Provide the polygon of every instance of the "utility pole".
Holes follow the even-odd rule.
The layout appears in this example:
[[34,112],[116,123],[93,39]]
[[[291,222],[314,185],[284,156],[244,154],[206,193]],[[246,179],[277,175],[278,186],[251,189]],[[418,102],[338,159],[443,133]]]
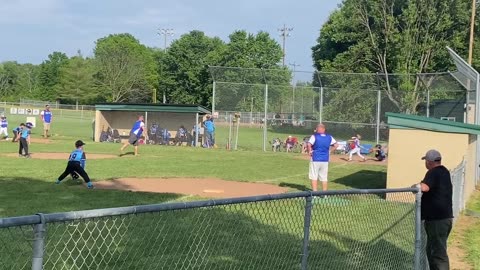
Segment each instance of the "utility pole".
[[285,24],[282,26],[284,27],[277,30],[280,32],[280,36],[282,37],[282,41],[283,55],[283,59],[282,63],[284,67],[285,65],[286,47],[285,45],[286,43],[286,38],[290,36],[290,32],[293,31],[293,28],[287,28]]
[[298,64],[295,63],[297,62],[292,62],[294,63],[289,63],[290,66],[293,66],[293,70],[292,87],[292,113],[296,112],[295,111],[295,95],[296,83],[295,81],[296,67],[301,66]]
[[470,36],[469,49],[468,62],[471,66],[472,65],[473,57],[474,36],[475,19],[476,13],[476,4],[477,0],[472,0],[472,10],[471,19]]
[[157,29],[159,30],[158,35],[162,36],[163,34],[164,38],[164,50],[166,53],[167,43],[167,37],[169,36],[173,36],[174,34],[173,29],[165,29],[161,28],[163,29]]

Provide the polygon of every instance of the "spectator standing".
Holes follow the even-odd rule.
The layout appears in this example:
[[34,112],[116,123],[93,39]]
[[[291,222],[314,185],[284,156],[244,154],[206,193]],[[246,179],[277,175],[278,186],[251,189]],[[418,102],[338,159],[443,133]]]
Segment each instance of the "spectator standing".
[[50,110],[50,106],[48,105],[46,105],[44,110],[41,112],[41,116],[43,124],[44,132],[44,138],[48,138],[50,130],[51,130],[51,124],[53,116],[51,111]]

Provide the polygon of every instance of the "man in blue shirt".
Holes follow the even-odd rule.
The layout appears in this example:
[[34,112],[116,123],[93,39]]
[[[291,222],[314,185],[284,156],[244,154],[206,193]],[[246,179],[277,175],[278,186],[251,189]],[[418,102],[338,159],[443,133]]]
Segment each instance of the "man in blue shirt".
[[144,117],[140,115],[139,117],[138,115],[138,119],[134,124],[130,132],[129,139],[121,148],[120,151],[123,152],[123,151],[127,146],[132,145],[134,146],[134,155],[137,156],[138,154],[138,147],[139,141],[142,136],[143,132],[145,132],[145,130]]
[[19,157],[23,157],[30,158],[29,150],[30,138],[30,130],[33,126],[29,123],[25,124],[22,123],[20,126],[21,128],[18,134],[17,135],[17,139],[19,142]]
[[322,124],[318,124],[315,132],[310,138],[308,142],[308,152],[311,157],[311,161],[309,167],[309,177],[311,181],[312,185],[312,190],[317,192],[318,188],[318,180],[322,181],[322,187],[323,191],[326,191],[328,187],[328,167],[330,155],[330,152],[337,148],[338,145],[335,139],[330,135],[325,132],[325,126]]
[[206,119],[203,123],[205,129],[206,139],[206,145],[208,148],[213,147],[214,147],[215,143],[215,136],[214,134],[215,130],[215,126],[212,118],[211,115],[207,114],[206,117]]
[[56,181],[56,184],[60,184],[62,180],[66,178],[70,174],[77,174],[81,176],[87,184],[87,188],[92,189],[93,185],[88,175],[85,170],[86,160],[86,156],[83,147],[85,144],[83,141],[79,140],[75,142],[76,149],[71,152],[65,171],[60,175]]
[[50,110],[50,106],[48,105],[46,105],[44,110],[41,113],[41,117],[43,122],[44,132],[44,138],[46,138],[48,137],[48,133],[50,130],[50,126],[52,119],[52,113]]

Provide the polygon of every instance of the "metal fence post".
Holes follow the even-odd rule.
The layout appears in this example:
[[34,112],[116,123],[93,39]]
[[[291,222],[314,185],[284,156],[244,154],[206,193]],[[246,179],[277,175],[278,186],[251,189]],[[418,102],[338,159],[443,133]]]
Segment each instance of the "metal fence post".
[[422,198],[421,185],[419,184],[415,187],[417,187],[417,192],[415,198],[415,241],[414,262],[414,269],[416,270],[421,270],[421,266],[422,234],[421,211],[421,196]]
[[313,196],[309,195],[306,199],[305,213],[304,224],[304,236],[303,240],[302,257],[301,268],[302,270],[306,270],[307,269],[308,259],[308,249],[310,233],[311,216],[312,210],[312,206]]
[[265,92],[264,111],[264,121],[263,140],[263,151],[266,152],[267,137],[267,133],[268,119],[267,120],[268,114],[267,116],[268,110],[268,84],[265,84]]
[[323,121],[323,98],[324,90],[322,85],[320,88],[319,106],[319,123],[322,123]]
[[212,95],[212,114],[214,114],[215,110],[215,106],[216,90],[216,81],[213,81],[213,87],[212,85],[213,90]]
[[45,242],[45,236],[46,228],[45,219],[43,214],[39,213],[38,216],[40,216],[40,223],[35,225],[34,228],[33,254],[32,259],[32,270],[42,270],[43,268],[43,262]]
[[377,111],[376,136],[376,144],[379,144],[380,138],[380,131],[381,113],[381,90],[378,90],[377,93]]

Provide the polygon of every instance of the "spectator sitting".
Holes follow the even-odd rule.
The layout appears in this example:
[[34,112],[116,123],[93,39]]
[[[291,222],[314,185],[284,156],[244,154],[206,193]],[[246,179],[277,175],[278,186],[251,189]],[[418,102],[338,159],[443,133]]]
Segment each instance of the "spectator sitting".
[[285,142],[286,152],[288,152],[292,151],[294,147],[298,142],[297,138],[293,137],[291,135],[289,136],[288,137]]
[[182,125],[181,125],[177,132],[175,139],[175,143],[179,145],[179,146],[182,145],[183,142],[187,142],[187,132],[186,128]]

